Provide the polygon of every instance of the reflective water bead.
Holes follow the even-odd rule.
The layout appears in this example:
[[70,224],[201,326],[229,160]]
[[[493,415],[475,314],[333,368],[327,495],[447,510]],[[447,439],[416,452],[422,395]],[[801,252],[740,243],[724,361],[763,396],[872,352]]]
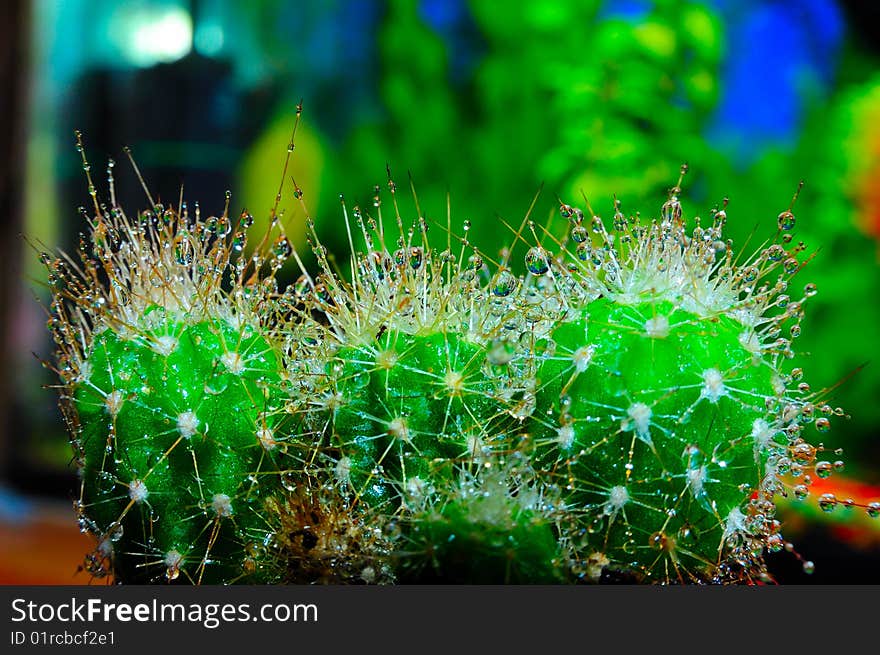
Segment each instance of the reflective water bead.
[[278,263],[282,263],[292,254],[292,247],[287,237],[282,235],[277,238],[273,245],[272,251]]
[[780,229],[788,231],[794,228],[796,223],[796,219],[792,212],[788,211],[784,211],[778,215],[778,225]]
[[766,252],[769,260],[773,262],[777,262],[782,260],[785,256],[786,252],[784,248],[778,244],[774,244],[768,248]]
[[574,241],[580,244],[585,242],[588,238],[589,234],[587,228],[582,225],[577,225],[572,228],[571,232],[571,236]]
[[529,271],[535,275],[544,275],[549,269],[549,265],[546,252],[541,247],[532,247],[527,253],[525,257],[525,263]]
[[820,478],[825,479],[831,476],[832,472],[832,463],[825,461],[821,462],[818,462],[815,466],[816,475]]
[[818,502],[820,509],[824,512],[830,512],[834,510],[837,504],[837,500],[834,494],[829,493],[825,493],[819,497]]
[[493,281],[492,292],[495,296],[502,297],[508,296],[516,288],[517,280],[515,276],[508,271],[504,270],[499,272]]
[[586,261],[590,260],[592,253],[592,249],[589,243],[583,242],[578,245],[576,249],[577,257],[582,261]]

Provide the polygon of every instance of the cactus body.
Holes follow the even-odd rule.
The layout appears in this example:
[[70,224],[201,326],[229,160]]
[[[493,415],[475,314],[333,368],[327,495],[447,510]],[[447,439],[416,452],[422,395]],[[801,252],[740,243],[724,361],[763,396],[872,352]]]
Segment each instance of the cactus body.
[[261,504],[268,486],[257,479],[266,469],[278,471],[270,453],[275,447],[273,415],[280,405],[278,355],[252,327],[235,328],[219,320],[191,325],[175,324],[156,316],[157,330],[134,334],[127,339],[109,329],[96,334],[86,360],[88,374],[76,385],[74,405],[83,429],[80,439],[84,463],[82,503],[103,538],[124,546],[117,549],[115,567],[127,581],[147,581],[156,576],[178,577],[181,570],[201,582],[227,582],[242,576],[249,543],[263,543],[267,534]]
[[485,361],[484,349],[450,334],[410,335],[396,330],[387,332],[372,346],[339,350],[329,365],[338,368],[335,386],[340,398],[333,428],[342,456],[350,459],[350,483],[362,499],[372,504],[390,499],[392,507],[406,501],[420,502],[431,484],[452,475],[450,463],[469,460],[475,444],[493,434],[493,423],[503,411],[481,369]]
[[770,441],[777,431],[767,422],[767,402],[776,405],[775,370],[741,344],[744,327],[726,315],[704,320],[664,302],[624,305],[602,298],[554,330],[555,354],[544,360],[538,371],[539,385],[535,433],[539,458],[572,482],[568,500],[581,515],[589,536],[584,543],[619,567],[630,568],[649,576],[680,570],[710,570],[718,566],[727,541],[752,536],[747,526],[748,502],[753,492],[761,488]]
[[[790,246],[791,210],[779,214],[777,239],[751,256],[737,256],[722,235],[726,211],[715,208],[709,225],[687,226],[675,186],[655,221],[624,216],[617,206],[610,232],[600,218],[563,204],[559,209],[572,225],[554,252],[541,245],[531,222],[532,242],[524,257],[525,275],[514,274],[508,249],[493,272],[464,236],[460,255],[431,248],[423,216],[407,231],[389,180],[399,238],[392,252],[381,223],[354,209],[355,230],[343,205],[352,258],[351,280],[342,279],[307,219],[319,273],[311,276],[274,219],[252,255],[243,258],[252,219],[245,211],[235,226],[227,216],[202,218],[155,206],[132,223],[118,207],[103,212],[96,198],[89,248],[81,247],[82,266],[73,274],[64,258],[45,257],[54,291],[50,324],[57,342],[63,404],[83,481],[77,505],[81,526],[99,539],[86,564],[93,573],[128,582],[360,582],[547,583],[614,579],[668,583],[769,581],[762,554],[785,547],[773,499],[778,495],[806,496],[812,473],[825,478],[832,468],[804,431],[827,431],[834,410],[789,367],[794,339],[813,285],[796,301],[787,294],[803,246]],[[281,291],[274,276],[291,256],[303,271],[299,281]],[[353,245],[359,229],[365,248]]]

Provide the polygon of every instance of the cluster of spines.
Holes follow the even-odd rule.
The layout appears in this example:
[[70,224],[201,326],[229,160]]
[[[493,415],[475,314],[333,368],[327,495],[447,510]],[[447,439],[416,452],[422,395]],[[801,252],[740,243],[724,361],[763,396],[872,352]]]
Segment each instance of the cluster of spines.
[[[386,243],[378,186],[375,218],[341,205],[351,249],[351,279],[335,271],[302,203],[319,272],[313,277],[290,244],[273,209],[270,227],[249,258],[244,255],[251,219],[245,211],[234,226],[225,208],[222,216],[205,218],[156,204],[131,222],[116,204],[110,167],[111,208],[101,206],[89,176],[95,211],[79,263],[46,256],[53,292],[50,327],[57,341],[62,400],[83,477],[77,506],[82,526],[100,539],[89,569],[131,581],[184,578],[197,581],[363,581],[426,580],[512,582],[590,580],[621,573],[643,581],[736,581],[766,578],[762,552],[784,547],[773,501],[775,494],[803,496],[812,466],[823,478],[831,467],[800,434],[808,423],[825,432],[834,410],[781,365],[794,354],[782,328],[797,336],[803,303],[784,295],[803,245],[786,249],[795,220],[790,208],[780,215],[777,239],[741,263],[721,236],[727,209],[714,210],[710,227],[686,228],[676,186],[654,222],[624,215],[616,202],[611,232],[599,217],[561,202],[560,213],[572,223],[564,240],[538,234],[527,214],[513,241],[529,241],[523,276],[510,263],[512,246],[497,263],[477,250],[448,226],[445,250],[432,249],[418,203],[412,227],[405,227],[389,170],[389,185],[398,237],[393,248]],[[303,276],[281,292],[274,276],[292,256]]]

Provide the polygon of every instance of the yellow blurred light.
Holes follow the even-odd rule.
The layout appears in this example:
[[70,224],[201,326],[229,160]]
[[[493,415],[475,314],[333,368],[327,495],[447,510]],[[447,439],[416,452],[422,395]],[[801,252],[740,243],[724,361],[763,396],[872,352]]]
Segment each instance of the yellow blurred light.
[[662,58],[667,59],[674,56],[677,44],[675,32],[667,26],[657,22],[649,21],[637,26],[634,31],[634,35],[639,43],[645,48],[656,56]]

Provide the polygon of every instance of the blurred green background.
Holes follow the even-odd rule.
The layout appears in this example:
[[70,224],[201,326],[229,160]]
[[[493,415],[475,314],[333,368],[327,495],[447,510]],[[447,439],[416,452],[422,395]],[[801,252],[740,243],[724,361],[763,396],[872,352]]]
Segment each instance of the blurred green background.
[[[685,161],[689,166],[684,196],[686,213],[704,215],[728,197],[729,235],[741,249],[753,249],[776,232],[776,214],[787,208],[800,180],[806,183],[795,208],[797,236],[815,256],[795,281],[818,284],[796,345],[813,389],[834,388],[828,397],[852,416],[828,436],[825,446],[845,449],[846,475],[835,477],[838,495],[862,501],[880,497],[880,243],[880,8],[873,3],[837,0],[584,0],[569,2],[449,0],[149,1],[78,0],[13,2],[5,10],[5,147],[6,220],[5,360],[12,375],[0,382],[4,413],[0,441],[0,520],[6,526],[0,551],[29,561],[28,575],[0,571],[4,581],[35,579],[42,566],[22,550],[24,528],[42,508],[55,508],[60,531],[68,524],[64,504],[76,485],[68,464],[70,455],[49,374],[30,353],[46,358],[52,353],[39,300],[47,297],[36,255],[18,233],[46,246],[73,249],[83,224],[75,208],[90,201],[71,133],[82,129],[94,175],[114,157],[118,194],[130,212],[147,202],[121,151],[130,145],[153,195],[176,201],[181,189],[207,213],[221,212],[226,188],[233,191],[233,206],[264,220],[274,200],[297,101],[306,106],[291,169],[329,250],[344,253],[339,193],[350,205],[372,206],[375,184],[385,188],[387,164],[401,189],[411,175],[423,215],[438,224],[432,234],[443,243],[449,201],[454,232],[470,220],[469,239],[492,258],[511,241],[502,221],[518,224],[540,188],[534,215],[541,224],[552,218],[560,200],[580,206],[585,194],[598,214],[609,217],[615,195],[625,211],[654,216]],[[848,509],[826,516],[808,506],[785,509],[799,551],[818,565],[807,581],[793,555],[777,556],[771,563],[781,582],[878,582],[880,528]],[[282,203],[289,232],[304,246],[303,221],[288,180]],[[403,203],[406,224],[417,218],[412,203]],[[76,563],[83,553],[71,544],[68,553]]]

